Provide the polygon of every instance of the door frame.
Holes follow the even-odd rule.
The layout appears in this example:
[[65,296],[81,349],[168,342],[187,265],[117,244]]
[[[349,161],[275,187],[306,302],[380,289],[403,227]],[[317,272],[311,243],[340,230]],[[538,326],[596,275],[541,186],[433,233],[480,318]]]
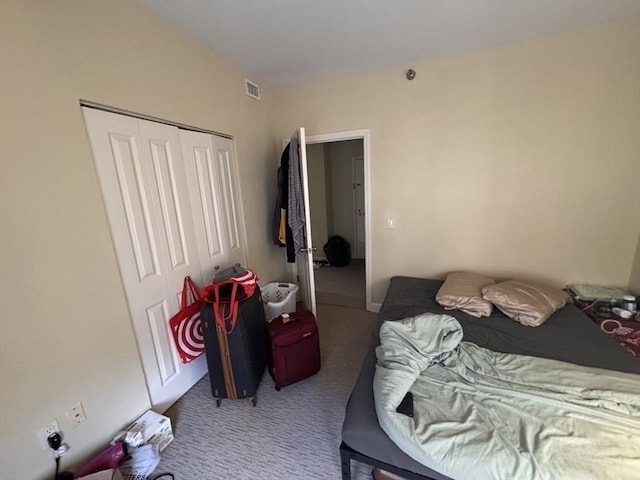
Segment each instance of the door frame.
[[[352,194],[354,208],[353,211],[354,247],[353,251],[356,252],[356,255],[351,254],[356,258],[362,258],[357,255],[362,251],[358,247],[359,242],[358,231],[358,215],[356,207],[357,205],[359,196],[356,189],[356,161],[361,160],[363,165],[362,165],[364,171],[364,159],[362,155],[358,155],[351,158],[352,170],[353,196]],[[366,248],[366,236],[366,232],[365,235],[364,242]]]
[[371,167],[370,152],[370,129],[344,131],[313,135],[306,135],[306,144],[316,144],[331,143],[340,141],[357,140],[362,140],[363,144],[364,174],[365,230],[365,279],[366,301],[366,310],[376,312],[379,310],[379,304],[373,305],[372,300],[371,277],[372,268],[371,243],[371,186],[370,173]]

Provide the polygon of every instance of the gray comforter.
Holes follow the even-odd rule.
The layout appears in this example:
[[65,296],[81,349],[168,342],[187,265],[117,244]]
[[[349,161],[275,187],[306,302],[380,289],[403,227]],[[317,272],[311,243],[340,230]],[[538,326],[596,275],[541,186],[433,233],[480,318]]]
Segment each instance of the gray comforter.
[[[462,341],[462,327],[452,316],[426,313],[405,320],[382,323],[374,384],[375,407],[380,425],[390,438],[406,453],[424,465],[453,478],[488,480],[504,478],[541,479],[567,478],[576,479],[637,479],[640,466],[640,379],[637,375],[585,367],[554,360],[491,351]],[[408,391],[413,395],[413,418],[396,411]]]

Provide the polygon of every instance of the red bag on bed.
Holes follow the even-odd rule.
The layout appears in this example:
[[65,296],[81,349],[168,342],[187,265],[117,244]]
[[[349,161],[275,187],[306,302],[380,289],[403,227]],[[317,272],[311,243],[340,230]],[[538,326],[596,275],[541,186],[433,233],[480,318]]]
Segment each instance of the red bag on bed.
[[180,309],[178,313],[171,318],[169,322],[177,349],[183,363],[189,363],[204,352],[204,344],[201,324],[200,321],[200,312],[203,304],[203,300],[198,293],[198,289],[189,276],[185,277],[182,291]]

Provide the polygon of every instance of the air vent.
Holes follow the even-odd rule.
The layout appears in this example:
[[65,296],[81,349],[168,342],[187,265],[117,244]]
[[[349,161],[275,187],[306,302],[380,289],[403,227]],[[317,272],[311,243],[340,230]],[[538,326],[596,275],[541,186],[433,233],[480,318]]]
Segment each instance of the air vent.
[[245,82],[246,94],[251,97],[257,100],[260,100],[260,96],[259,89],[258,85],[246,79],[245,78]]

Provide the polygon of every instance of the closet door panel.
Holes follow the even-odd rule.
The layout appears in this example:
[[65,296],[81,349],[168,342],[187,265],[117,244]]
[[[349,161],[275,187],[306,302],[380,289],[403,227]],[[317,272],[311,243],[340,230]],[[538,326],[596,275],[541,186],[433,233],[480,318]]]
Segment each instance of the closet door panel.
[[[123,208],[122,214],[126,218],[127,236],[132,247],[139,280],[141,282],[149,277],[160,273],[159,259],[156,247],[154,226],[145,187],[143,170],[144,166],[141,158],[139,145],[140,139],[138,135],[109,132],[108,137],[113,154],[113,165],[115,169],[115,178],[105,172],[110,183],[116,183],[119,190]],[[129,126],[131,132],[137,133],[137,125]],[[117,228],[124,230],[124,223]]]
[[186,172],[189,185],[189,191],[200,263],[206,283],[210,281],[217,270],[225,268],[229,265],[228,244],[224,226],[224,208],[223,199],[220,194],[219,173],[216,164],[212,136],[203,132],[180,131]]
[[200,371],[204,360],[199,359],[193,364],[183,365],[178,357],[168,323],[169,319],[179,308],[178,299],[184,276],[189,275],[200,281],[200,270],[197,261],[192,263],[191,258],[197,259],[193,230],[185,177],[177,128],[92,109],[83,108],[84,114],[97,168],[137,344],[152,406],[158,411],[164,411],[194,384],[192,371]]
[[202,214],[203,226],[205,230],[207,245],[207,254],[211,257],[218,255],[224,254],[224,247],[223,228],[220,220],[221,212],[219,196],[216,191],[217,182],[216,181],[215,167],[210,149],[198,149],[194,152],[196,157],[195,164],[197,172],[197,191],[202,209]]
[[170,329],[169,320],[180,308],[180,296],[185,276],[190,276],[198,285],[202,285],[203,280],[189,196],[189,189],[182,152],[180,132],[177,127],[144,120],[138,120],[146,158],[148,159],[149,187],[155,209],[155,215],[160,226],[159,242],[163,253],[163,268],[162,272],[167,288],[162,309],[157,308],[147,311],[148,325],[153,341],[153,349],[158,370],[158,390],[172,390],[167,387],[174,377],[179,377],[180,388],[175,390],[165,401],[172,403],[183,394],[206,372],[206,362],[204,354],[189,364],[181,364]]
[[[151,161],[152,178],[154,193],[157,197],[158,213],[163,225],[163,240],[168,254],[169,266],[172,270],[186,268],[192,263],[189,257],[190,252],[195,253],[195,245],[191,223],[187,192],[186,176],[185,178],[178,128],[141,121],[141,134],[147,141],[148,155]],[[187,245],[190,238],[192,245]],[[184,230],[190,230],[189,235]]]
[[151,382],[157,382],[156,388],[167,388],[180,374],[180,364],[173,353],[174,349],[172,343],[173,339],[167,334],[165,326],[168,321],[171,317],[166,300],[163,300],[158,303],[150,306],[145,309],[145,313],[147,321],[147,326],[151,335],[153,347],[156,353],[155,358],[158,369],[158,379]]
[[244,232],[242,226],[242,215],[240,201],[241,196],[240,193],[236,170],[237,167],[233,143],[232,139],[216,136],[213,137],[216,161],[216,165],[219,175],[219,184],[225,207],[224,211],[225,229],[227,236],[227,243],[229,259],[231,264],[239,263],[246,264],[246,258],[244,240]]
[[218,168],[220,172],[220,181],[224,198],[228,211],[226,216],[226,228],[228,236],[228,242],[230,249],[239,248],[240,244],[239,241],[238,224],[236,218],[236,212],[235,191],[231,173],[231,164],[228,150],[217,150]]

